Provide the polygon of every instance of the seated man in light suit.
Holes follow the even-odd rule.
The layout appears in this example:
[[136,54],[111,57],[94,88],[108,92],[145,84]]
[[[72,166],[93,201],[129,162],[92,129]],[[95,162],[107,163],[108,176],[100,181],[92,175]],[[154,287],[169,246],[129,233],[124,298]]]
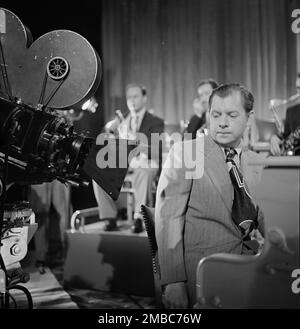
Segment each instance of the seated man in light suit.
[[[106,124],[106,131],[114,134],[121,138],[132,139],[138,140],[142,137],[147,140],[149,146],[151,146],[151,134],[160,134],[164,132],[164,121],[160,118],[150,113],[147,109],[147,95],[145,87],[135,84],[129,84],[126,89],[126,97],[129,114],[123,118],[121,114],[114,120]],[[132,183],[132,187],[135,191],[134,195],[135,199],[134,224],[132,229],[134,233],[140,233],[143,229],[143,223],[141,213],[141,204],[151,204],[152,190],[152,183],[158,172],[161,162],[161,152],[150,152],[153,150],[148,150],[148,152],[141,152],[131,160],[129,170],[130,174],[128,176]],[[113,230],[117,229],[116,221],[117,217],[117,208],[115,203],[104,191],[104,190],[93,181],[94,192],[99,208],[99,214],[101,219],[109,219],[106,228],[108,230]]]
[[[234,148],[236,153],[234,160],[245,180],[245,184],[240,185],[246,190],[259,181],[262,168],[248,165],[249,160],[262,156],[243,148],[242,143],[242,136],[253,113],[253,95],[239,84],[229,84],[220,86],[213,91],[209,100],[209,116],[210,124],[208,135],[200,136],[193,140],[184,141],[175,144],[169,153],[162,170],[158,185],[155,209],[155,228],[158,247],[158,256],[161,274],[161,283],[164,289],[164,305],[169,308],[183,308],[192,307],[196,301],[196,269],[199,262],[202,258],[211,254],[221,252],[239,254],[253,252],[245,245],[250,233],[259,234],[257,227],[261,232],[263,215],[259,209],[249,197],[255,210],[255,230],[247,232],[247,239],[241,228],[233,220],[233,202],[236,198],[236,190],[229,174],[229,169],[232,164],[226,163],[227,158],[225,154],[229,147]],[[192,165],[192,158],[197,160]],[[248,221],[243,219],[242,223]]]

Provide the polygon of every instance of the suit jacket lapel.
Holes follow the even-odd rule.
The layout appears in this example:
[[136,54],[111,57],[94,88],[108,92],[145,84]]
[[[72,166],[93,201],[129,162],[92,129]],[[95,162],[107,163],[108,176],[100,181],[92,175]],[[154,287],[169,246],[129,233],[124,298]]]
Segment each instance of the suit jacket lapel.
[[232,205],[234,194],[232,184],[230,178],[222,149],[212,140],[210,136],[207,136],[205,139],[204,149],[205,159],[204,167],[208,175],[215,186],[228,210],[231,212]]
[[150,121],[148,120],[149,114],[147,110],[146,111],[143,118],[138,131],[142,133],[145,133],[146,134],[149,128],[149,123]]

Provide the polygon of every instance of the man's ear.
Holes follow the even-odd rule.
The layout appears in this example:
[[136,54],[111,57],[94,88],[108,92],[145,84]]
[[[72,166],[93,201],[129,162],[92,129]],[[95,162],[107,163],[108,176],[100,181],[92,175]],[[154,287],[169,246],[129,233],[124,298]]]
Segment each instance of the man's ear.
[[248,113],[247,127],[250,128],[254,119],[254,112],[253,110]]

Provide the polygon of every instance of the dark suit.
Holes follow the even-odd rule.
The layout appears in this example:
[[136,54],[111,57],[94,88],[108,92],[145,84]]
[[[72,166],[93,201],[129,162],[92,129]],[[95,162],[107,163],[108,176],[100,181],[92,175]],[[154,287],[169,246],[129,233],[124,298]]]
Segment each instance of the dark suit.
[[137,134],[137,139],[139,139],[139,133],[143,134],[147,137],[148,143],[148,158],[151,159],[158,161],[159,167],[161,166],[162,158],[162,143],[160,143],[160,146],[158,150],[155,150],[158,152],[151,152],[151,134],[157,133],[158,134],[162,134],[164,131],[164,120],[163,120],[157,116],[147,111],[146,111]]
[[154,133],[163,133],[164,131],[164,120],[153,114],[147,111],[146,111],[140,126],[139,131],[140,133],[144,133],[147,137],[150,143],[151,134]]
[[290,134],[290,133],[296,130],[296,128],[300,127],[300,104],[298,104],[288,108],[286,114],[284,129],[284,136],[282,137],[287,138]]
[[192,135],[192,139],[196,138],[198,129],[199,129],[204,125],[206,121],[205,116],[205,114],[200,117],[197,115],[195,114],[190,118],[189,123],[185,131],[185,133],[191,133]]
[[[296,129],[300,127],[300,104],[297,104],[293,106],[288,108],[286,113],[284,129],[283,138],[286,139],[288,138],[290,134],[294,132]],[[296,147],[295,150],[295,155],[300,155],[300,151],[299,147]],[[300,143],[296,144],[299,145],[299,144]]]
[[[211,254],[222,252],[239,254],[243,252],[242,234],[231,218],[231,212],[234,194],[223,150],[208,136],[179,143],[172,148],[164,164],[158,186],[156,198],[155,213],[156,234],[162,285],[170,283],[183,281],[187,282],[190,306],[195,303],[196,281],[196,269],[199,262],[202,258]],[[250,159],[259,157],[256,153],[244,150],[241,156],[241,169],[249,187],[259,181],[262,168],[247,165]],[[187,179],[187,175],[190,161],[196,157],[191,155],[192,148],[195,152],[198,166],[197,174]],[[185,160],[182,161],[181,151]],[[263,219],[261,215],[259,222]]]

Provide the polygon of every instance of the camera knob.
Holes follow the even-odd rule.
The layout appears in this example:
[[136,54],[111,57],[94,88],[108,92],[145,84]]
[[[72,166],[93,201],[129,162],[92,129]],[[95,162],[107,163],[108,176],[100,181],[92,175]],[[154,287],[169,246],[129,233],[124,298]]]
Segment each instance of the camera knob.
[[16,256],[20,254],[21,253],[21,249],[19,245],[20,244],[14,244],[10,249],[11,255]]

